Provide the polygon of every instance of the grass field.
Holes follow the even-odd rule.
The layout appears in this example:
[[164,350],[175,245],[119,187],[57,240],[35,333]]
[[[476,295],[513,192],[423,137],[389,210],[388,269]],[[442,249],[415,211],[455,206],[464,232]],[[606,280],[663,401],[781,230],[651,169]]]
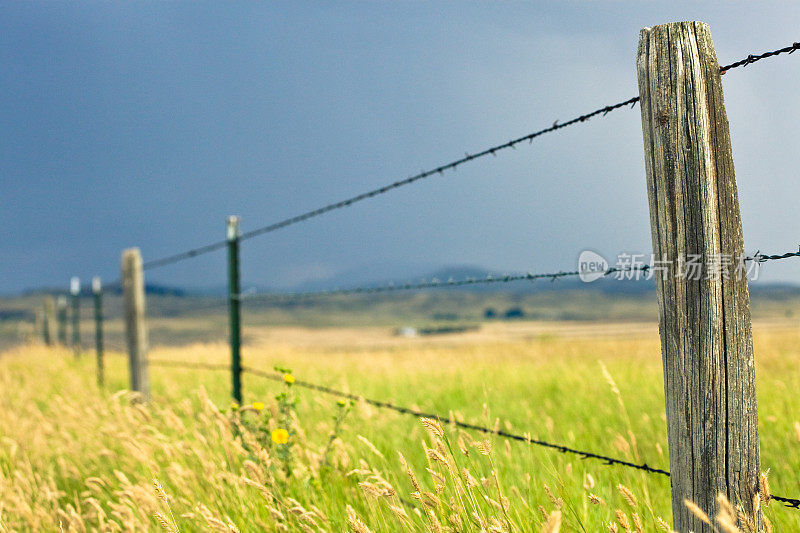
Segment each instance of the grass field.
[[[444,429],[424,427],[416,418],[358,403],[341,405],[335,397],[246,374],[244,388],[247,407],[231,410],[228,373],[157,367],[151,369],[153,400],[146,406],[130,402],[124,357],[109,354],[106,390],[96,388],[92,353],[76,361],[68,351],[29,345],[12,349],[0,356],[0,531],[158,531],[347,531],[552,531],[558,515],[562,531],[636,530],[661,531],[659,519],[670,522],[669,479],[529,445],[457,430],[443,420]],[[244,354],[246,364],[257,368],[288,367],[297,379],[319,383],[462,420],[529,434],[536,438],[668,469],[660,348],[654,324],[594,325],[522,323],[484,325],[477,333],[410,339],[392,337],[389,328],[306,329],[293,327],[252,330]],[[762,461],[775,494],[800,497],[800,371],[800,330],[794,322],[755,324]],[[228,353],[223,342],[152,349],[152,359],[225,363]],[[776,531],[800,531],[800,512],[772,502],[765,511]],[[281,442],[280,428],[290,429],[287,444]]]

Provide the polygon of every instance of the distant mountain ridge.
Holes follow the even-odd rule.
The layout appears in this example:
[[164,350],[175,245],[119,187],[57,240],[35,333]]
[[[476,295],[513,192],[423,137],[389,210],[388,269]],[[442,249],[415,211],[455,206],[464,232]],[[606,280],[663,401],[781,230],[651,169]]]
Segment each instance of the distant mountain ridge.
[[[378,265],[344,270],[327,278],[306,281],[286,288],[277,288],[243,283],[242,291],[269,292],[309,292],[400,284],[439,281],[495,278],[499,279],[507,275],[518,275],[522,272],[494,270],[474,265],[454,265],[435,267],[416,265]],[[481,292],[516,292],[520,293],[539,292],[580,291],[599,292],[605,294],[625,294],[629,295],[653,293],[656,287],[652,280],[619,280],[609,276],[586,284],[574,276],[553,280],[543,279],[505,283],[478,284],[460,289]],[[223,296],[227,294],[227,285],[204,287],[182,287],[148,282],[145,292],[150,295],[182,297],[189,296]],[[749,284],[752,293],[779,299],[800,294],[800,285],[780,282],[758,283]],[[65,294],[66,290],[51,288],[23,291],[20,295],[27,296],[41,294]],[[89,288],[84,288],[81,295],[90,296]],[[121,289],[116,289],[115,294],[121,293]]]
[[[193,291],[173,286],[158,284],[146,283],[145,288],[146,294],[155,295],[183,297],[197,295]],[[24,290],[19,295],[26,296],[43,295],[47,294],[54,295],[67,294],[69,290],[65,289],[52,287],[32,290]],[[85,286],[81,288],[81,296],[92,296],[91,288]],[[110,291],[115,294],[121,294],[122,290],[121,287],[116,287]]]

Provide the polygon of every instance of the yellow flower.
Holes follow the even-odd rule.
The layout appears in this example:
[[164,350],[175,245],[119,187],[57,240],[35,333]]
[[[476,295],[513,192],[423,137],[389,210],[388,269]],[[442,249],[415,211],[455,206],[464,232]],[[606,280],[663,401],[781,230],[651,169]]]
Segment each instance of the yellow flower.
[[259,412],[264,408],[264,404],[261,402],[253,402],[252,404],[252,408]]
[[290,385],[295,383],[295,379],[293,375],[288,373],[284,375],[284,382]]
[[273,441],[278,444],[286,444],[289,438],[289,434],[287,430],[282,428],[278,428],[271,432],[271,437]]

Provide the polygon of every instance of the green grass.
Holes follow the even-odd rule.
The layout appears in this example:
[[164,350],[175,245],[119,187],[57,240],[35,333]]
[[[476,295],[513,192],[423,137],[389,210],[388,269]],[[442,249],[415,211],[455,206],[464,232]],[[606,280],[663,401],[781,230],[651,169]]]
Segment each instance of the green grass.
[[[289,510],[292,497],[305,511],[317,506],[329,521],[318,525],[329,532],[348,529],[347,505],[374,531],[407,530],[389,507],[390,503],[407,510],[410,530],[433,529],[429,516],[416,517],[413,509],[427,510],[412,494],[415,490],[399,462],[398,451],[405,456],[426,490],[436,493],[428,466],[446,475],[446,468],[426,459],[424,445],[433,446],[427,431],[412,417],[360,404],[344,419],[331,453],[333,468],[319,469],[338,408],[336,398],[294,386],[298,434],[293,436],[296,470],[286,479],[276,445],[267,448],[272,466],[262,468],[273,501],[235,480],[255,456],[241,451],[202,402],[201,387],[218,407],[229,406],[229,374],[155,367],[151,369],[153,400],[145,413],[110,394],[127,386],[125,360],[119,356],[108,358],[108,388],[101,394],[93,384],[94,367],[90,356],[74,362],[68,353],[29,346],[0,359],[0,497],[0,515],[10,530],[26,529],[26,517],[36,517],[32,530],[70,523],[57,511],[73,507],[87,527],[97,527],[97,514],[84,500],[95,496],[85,479],[97,476],[107,484],[97,499],[109,522],[117,505],[134,510],[120,523],[156,529],[155,511],[164,507],[153,502],[152,479],[157,477],[171,498],[171,507],[181,531],[208,530],[200,503],[216,518],[228,517],[243,531],[287,528],[300,531],[302,521]],[[293,342],[245,347],[245,364],[264,369],[277,365],[292,367],[295,377],[473,423],[499,427],[549,441],[667,469],[668,465],[660,352],[657,338],[561,338],[552,335],[516,342],[481,341],[455,346],[423,342],[333,351],[323,348],[300,348]],[[456,462],[487,482],[474,489],[477,504],[455,502],[454,510],[476,507],[505,527],[520,531],[538,530],[556,507],[544,486],[563,501],[561,531],[600,531],[616,520],[614,510],[639,513],[646,531],[657,531],[656,518],[671,519],[668,478],[491,436],[491,458],[472,448],[468,457],[455,450]],[[794,497],[800,496],[800,444],[795,427],[800,412],[799,335],[797,331],[755,330],[762,462],[769,469],[773,493]],[[228,353],[223,343],[153,350],[152,358],[224,362]],[[275,397],[285,386],[246,374],[244,386],[246,402],[261,401],[275,414]],[[778,532],[800,529],[800,512],[772,503],[766,512]],[[374,499],[359,484],[378,474],[398,492],[397,497]],[[507,515],[482,496],[500,500],[491,472],[497,472],[501,494],[509,500]],[[638,498],[638,509],[632,509],[616,487],[623,483]],[[444,421],[449,442],[454,449],[460,433]],[[604,364],[621,392],[618,397],[602,373]],[[477,530],[464,510],[461,531]],[[444,504],[434,510],[442,522],[452,513]],[[443,501],[457,494],[448,476]],[[33,488],[27,493],[14,478],[27,479]],[[589,502],[589,491],[605,501],[597,506]],[[267,505],[278,508],[285,520],[272,516]],[[176,416],[187,429],[176,430],[171,418]],[[12,498],[6,495],[13,484],[22,495]],[[23,503],[37,510],[31,514],[18,509]],[[115,469],[131,482],[123,484]]]

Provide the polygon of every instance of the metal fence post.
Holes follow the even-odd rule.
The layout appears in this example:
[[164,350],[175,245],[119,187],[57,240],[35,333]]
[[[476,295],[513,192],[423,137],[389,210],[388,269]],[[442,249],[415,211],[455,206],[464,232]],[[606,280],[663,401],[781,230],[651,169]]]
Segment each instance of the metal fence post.
[[80,325],[80,281],[78,277],[72,277],[70,284],[72,318],[72,345],[75,357],[78,357],[81,352]]
[[[747,278],[743,264],[743,237],[728,122],[724,105],[719,66],[708,25],[698,22],[678,22],[641,30],[637,64],[654,260],[660,265],[656,280],[665,387],[674,530],[710,533],[716,529],[695,516],[683,502],[689,499],[711,516],[717,515],[717,495],[722,492],[734,504],[741,504],[748,515],[754,513],[754,498],[759,490],[760,461],[754,363]],[[761,517],[756,516],[757,531]]]
[[232,396],[237,403],[242,404],[241,376],[242,372],[241,361],[241,325],[239,263],[239,245],[240,231],[239,227],[240,219],[236,216],[229,216],[227,220],[228,273],[229,319],[231,355],[232,387]]
[[92,288],[94,300],[95,339],[96,351],[97,379],[97,383],[99,387],[104,387],[104,366],[103,327],[102,300],[103,295],[102,290],[102,285],[100,277],[95,276],[92,281]]

